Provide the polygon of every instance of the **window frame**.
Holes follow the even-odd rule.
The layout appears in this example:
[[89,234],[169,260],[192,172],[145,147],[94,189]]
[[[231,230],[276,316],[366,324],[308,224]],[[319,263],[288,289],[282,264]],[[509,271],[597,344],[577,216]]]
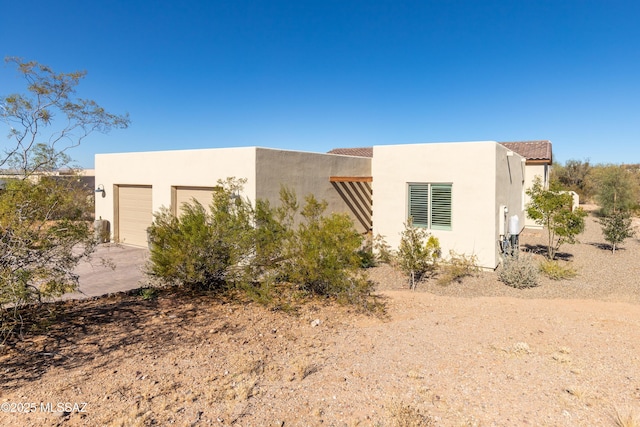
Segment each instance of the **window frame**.
[[[453,227],[453,183],[447,182],[407,182],[407,205],[406,218],[412,217],[414,226],[433,230],[448,231],[452,231]],[[448,190],[448,199],[443,199],[437,196],[434,204],[434,187],[437,195],[439,190]],[[448,225],[441,225],[442,213],[442,209],[445,209],[444,218],[448,220]],[[434,220],[434,205],[435,203],[436,217],[441,217]],[[426,198],[426,200],[414,200],[419,197]],[[418,216],[418,221],[415,220]]]

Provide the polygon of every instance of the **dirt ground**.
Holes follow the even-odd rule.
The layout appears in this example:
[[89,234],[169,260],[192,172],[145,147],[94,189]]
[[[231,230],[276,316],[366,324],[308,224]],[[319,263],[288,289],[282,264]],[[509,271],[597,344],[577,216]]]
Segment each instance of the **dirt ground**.
[[[432,281],[421,284],[416,292],[407,290],[405,279],[385,265],[369,272],[387,309],[384,315],[367,315],[336,304],[311,303],[292,314],[249,303],[229,303],[204,294],[196,295],[178,291],[162,293],[150,301],[130,292],[86,301],[66,301],[50,306],[52,320],[38,327],[49,335],[36,335],[1,354],[0,426],[133,426],[137,425],[220,426],[396,426],[423,425],[448,426],[623,426],[625,418],[640,417],[640,241],[632,238],[615,255],[605,249],[596,222],[591,217],[580,244],[563,246],[564,259],[579,271],[575,279],[558,282],[543,280],[538,288],[517,291],[497,281],[495,272],[485,272],[460,284],[441,286]],[[541,233],[533,232],[523,236],[523,247],[536,248],[544,241]]]

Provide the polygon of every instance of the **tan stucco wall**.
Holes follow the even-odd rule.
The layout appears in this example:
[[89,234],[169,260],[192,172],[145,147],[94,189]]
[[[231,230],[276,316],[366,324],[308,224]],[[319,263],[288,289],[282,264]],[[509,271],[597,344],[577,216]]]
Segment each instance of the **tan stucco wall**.
[[[452,231],[432,230],[432,234],[439,239],[444,256],[452,249],[459,253],[476,254],[481,266],[487,268],[495,268],[499,262],[497,212],[499,204],[505,204],[515,211],[522,212],[522,169],[513,162],[521,162],[517,154],[511,158],[512,178],[510,182],[506,161],[507,151],[494,141],[484,142],[413,144],[405,145],[375,146],[372,165],[374,195],[373,234],[382,234],[393,248],[398,248],[403,225],[407,218],[407,182],[452,183]],[[497,198],[498,191],[511,193]]]
[[224,179],[228,177],[247,178],[243,194],[253,199],[256,192],[255,165],[256,147],[233,148],[124,153],[110,154],[99,154],[95,156],[96,185],[102,184],[107,192],[104,198],[97,193],[95,206],[96,218],[102,217],[110,222],[113,228],[114,220],[114,185],[152,185],[152,204],[154,212],[163,206],[169,207],[171,203],[171,186],[215,186],[218,179]]
[[[496,203],[495,207],[497,214],[495,218],[497,234],[498,237],[508,231],[509,219],[514,215],[518,215],[519,231],[523,229],[525,225],[525,215],[523,199],[524,197],[524,186],[526,171],[523,157],[507,149],[499,143],[496,148],[496,165],[495,169],[496,173]],[[507,206],[508,211],[505,218],[504,211],[499,210],[504,206]],[[504,222],[500,221],[501,214]]]
[[[326,200],[329,204],[326,212],[351,212],[329,181],[329,176],[371,176],[371,159],[366,158],[250,147],[106,154],[95,155],[96,185],[102,184],[106,191],[105,198],[96,195],[96,217],[108,220],[114,230],[114,185],[152,185],[152,203],[154,212],[163,206],[169,207],[171,203],[171,190],[173,186],[183,186],[214,187],[219,179],[234,177],[247,179],[243,194],[254,203],[257,198],[268,199],[274,206],[278,204],[281,183],[295,191],[302,206],[305,195],[312,193],[320,200]],[[364,231],[358,221],[353,220],[359,231]]]
[[272,206],[279,206],[279,194],[281,186],[285,185],[295,191],[300,205],[304,205],[304,198],[309,194],[313,194],[317,200],[325,200],[328,204],[326,213],[338,212],[350,214],[358,230],[362,232],[367,231],[355,217],[345,202],[328,179],[332,176],[371,176],[371,159],[367,158],[306,152],[258,148],[256,156],[257,198],[269,200]]

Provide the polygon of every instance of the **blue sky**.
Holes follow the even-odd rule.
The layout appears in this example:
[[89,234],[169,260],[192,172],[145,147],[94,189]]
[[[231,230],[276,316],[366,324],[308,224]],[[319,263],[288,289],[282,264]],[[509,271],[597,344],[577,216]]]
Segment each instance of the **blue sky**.
[[[218,1],[64,0],[56,2],[35,0],[30,2],[4,1],[0,3],[0,54],[46,63],[56,71],[87,70],[88,74],[77,90],[82,97],[94,99],[112,113],[130,113],[131,127],[105,135],[95,134],[69,154],[83,166],[92,167],[95,153],[213,147],[256,146],[325,152],[332,148],[425,142],[491,140],[508,141],[547,139],[553,142],[555,160],[588,159],[592,162],[640,163],[640,1],[594,0],[435,1],[237,0]],[[0,65],[0,95],[23,91],[23,82],[12,67]]]

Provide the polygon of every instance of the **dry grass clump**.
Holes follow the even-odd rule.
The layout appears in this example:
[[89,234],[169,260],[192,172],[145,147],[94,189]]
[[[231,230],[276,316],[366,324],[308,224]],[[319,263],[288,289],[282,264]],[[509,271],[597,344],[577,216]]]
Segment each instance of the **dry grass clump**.
[[467,256],[467,255],[457,253],[451,249],[449,259],[441,265],[441,269],[439,273],[437,283],[443,286],[449,285],[454,282],[460,283],[463,278],[475,275],[480,272],[480,268],[478,265],[478,259],[476,255]]
[[517,354],[530,354],[531,352],[529,345],[525,342],[517,342],[512,346],[511,351],[512,353]]
[[573,396],[581,400],[582,400],[586,397],[586,393],[584,389],[579,386],[573,385],[566,388],[565,391],[572,396]]
[[623,415],[618,408],[615,408],[612,416],[615,427],[640,427],[640,421],[636,415],[633,410],[626,411]]
[[294,361],[292,365],[294,369],[292,378],[290,379],[296,378],[301,381],[308,377],[308,376],[320,371],[321,366],[306,358],[299,358]]
[[514,356],[523,356],[528,355],[532,353],[530,346],[525,342],[516,342],[511,346],[504,348],[500,348],[494,347],[497,351],[498,349],[509,355]]
[[390,409],[391,417],[391,426],[396,427],[426,427],[435,426],[435,421],[431,416],[424,414],[418,409],[410,405],[400,402],[392,405]]
[[577,271],[570,265],[554,260],[545,259],[539,264],[539,268],[540,272],[549,278],[556,281],[568,279],[575,277],[577,275]]
[[225,371],[223,375],[219,376],[214,376],[210,378],[211,386],[207,391],[207,396],[204,396],[211,402],[244,401],[255,395],[260,378],[264,371],[265,365],[261,360],[254,360],[250,358],[241,357],[234,365],[233,367],[234,372]]
[[564,364],[568,364],[572,363],[572,359],[570,355],[571,351],[571,349],[563,346],[564,347],[560,347],[556,353],[552,355],[552,359],[560,363]]

